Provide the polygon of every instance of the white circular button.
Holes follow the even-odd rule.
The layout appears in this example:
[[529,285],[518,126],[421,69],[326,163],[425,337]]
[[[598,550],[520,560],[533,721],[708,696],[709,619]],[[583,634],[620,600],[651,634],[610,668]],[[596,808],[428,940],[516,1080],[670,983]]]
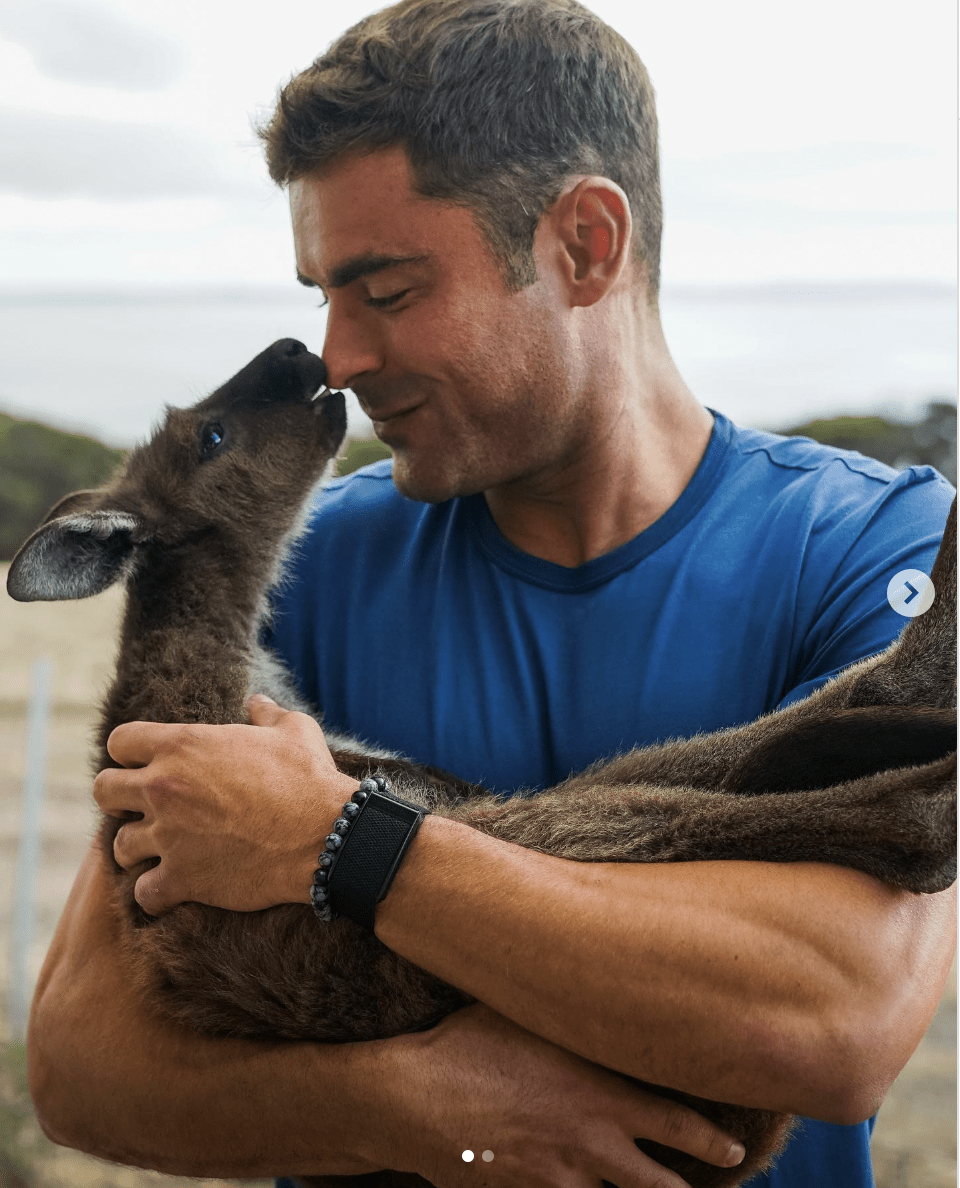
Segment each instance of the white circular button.
[[900,615],[913,618],[922,615],[932,606],[935,596],[934,586],[929,576],[921,571],[909,569],[898,572],[890,581],[887,588],[887,598],[891,607]]
[[474,1151],[467,1149],[462,1152],[462,1157],[463,1161],[468,1163],[474,1161]]

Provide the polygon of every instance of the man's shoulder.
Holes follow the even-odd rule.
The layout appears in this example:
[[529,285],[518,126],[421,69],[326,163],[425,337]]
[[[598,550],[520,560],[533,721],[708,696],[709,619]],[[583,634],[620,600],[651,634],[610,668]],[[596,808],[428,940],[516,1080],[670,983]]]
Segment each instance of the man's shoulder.
[[888,483],[898,473],[882,462],[853,450],[825,444],[803,435],[785,435],[759,429],[731,426],[731,445],[742,458],[762,457],[770,466],[786,472],[812,473],[835,469],[841,473],[877,483]]
[[790,658],[783,688],[805,695],[839,668],[883,649],[901,630],[904,621],[887,602],[887,586],[898,572],[915,569],[929,574],[955,492],[946,479],[930,466],[914,466],[898,472],[865,456],[809,440],[732,427],[726,469],[684,543],[684,551],[709,583],[718,572],[729,578],[741,573],[749,604],[758,614],[757,631],[776,622],[784,626],[778,648]]
[[789,539],[798,531],[812,546],[846,539],[851,545],[865,529],[913,539],[941,531],[954,493],[948,481],[932,467],[920,464],[897,471],[877,460],[851,450],[823,444],[806,437],[788,437],[769,432],[732,426],[730,443],[731,463],[724,483],[717,486],[716,515],[738,506],[741,514],[752,505],[765,507],[765,515],[749,518],[755,527],[776,521],[778,531]]
[[358,543],[358,534],[362,532],[365,539],[377,540],[386,533],[393,534],[407,527],[414,529],[429,506],[407,498],[399,493],[392,480],[392,461],[387,459],[361,468],[347,475],[333,479],[317,490],[307,516],[307,526],[302,543],[314,548],[318,538],[323,538],[333,546],[343,539],[355,547]]
[[311,514],[315,517],[320,515],[334,517],[347,511],[352,507],[373,505],[380,506],[398,503],[412,503],[401,496],[392,482],[392,463],[389,458],[362,467],[347,475],[334,478],[325,483],[317,492]]

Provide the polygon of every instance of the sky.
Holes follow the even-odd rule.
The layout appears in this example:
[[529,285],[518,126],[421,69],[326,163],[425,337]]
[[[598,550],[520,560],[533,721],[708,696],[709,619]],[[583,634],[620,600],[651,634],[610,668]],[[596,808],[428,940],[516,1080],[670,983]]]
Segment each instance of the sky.
[[[594,0],[591,7],[638,48],[658,95],[665,213],[663,285],[746,285],[801,280],[954,282],[956,271],[956,19],[953,0],[805,0],[802,5],[753,0]],[[292,284],[294,268],[285,196],[268,180],[251,122],[269,112],[280,84],[315,58],[340,31],[379,5],[353,0],[333,4],[318,0],[168,0],[148,7],[139,0],[0,0],[0,288]]]

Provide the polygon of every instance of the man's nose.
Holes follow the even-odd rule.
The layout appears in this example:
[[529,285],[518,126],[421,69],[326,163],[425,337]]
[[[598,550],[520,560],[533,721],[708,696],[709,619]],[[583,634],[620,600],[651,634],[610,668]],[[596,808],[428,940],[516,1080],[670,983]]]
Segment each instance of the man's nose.
[[367,325],[362,313],[344,310],[332,297],[327,309],[326,329],[322,356],[327,369],[327,385],[332,389],[350,388],[355,380],[364,375],[379,371],[383,365],[382,348],[372,328]]

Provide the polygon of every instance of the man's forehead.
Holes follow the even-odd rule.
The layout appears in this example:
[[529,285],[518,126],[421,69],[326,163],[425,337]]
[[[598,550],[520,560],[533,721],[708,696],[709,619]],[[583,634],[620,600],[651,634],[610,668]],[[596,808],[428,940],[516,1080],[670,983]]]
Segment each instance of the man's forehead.
[[361,265],[366,272],[370,261],[392,260],[396,263],[424,260],[446,238],[463,234],[463,221],[473,221],[461,205],[423,196],[414,189],[405,152],[399,149],[389,149],[351,157],[290,182],[289,193],[298,270],[306,277],[327,286],[350,269]]
[[289,196],[295,234],[344,239],[347,234],[374,235],[380,230],[387,236],[418,218],[421,209],[429,201],[414,190],[405,154],[398,150],[386,150],[358,157],[351,156],[331,165],[308,173],[289,184]]

